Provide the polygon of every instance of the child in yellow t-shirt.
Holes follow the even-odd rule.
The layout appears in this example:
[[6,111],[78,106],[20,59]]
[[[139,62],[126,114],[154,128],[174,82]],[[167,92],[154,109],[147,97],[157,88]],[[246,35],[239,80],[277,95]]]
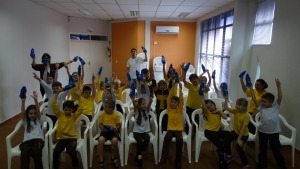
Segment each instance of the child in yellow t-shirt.
[[165,164],[166,164],[169,153],[169,149],[170,143],[173,137],[177,138],[176,139],[176,154],[175,163],[176,169],[180,169],[181,167],[182,148],[183,144],[182,134],[183,128],[182,121],[183,99],[182,87],[180,83],[179,82],[180,87],[179,98],[177,95],[176,97],[178,84],[176,82],[169,94],[167,100],[168,123],[167,132],[164,138],[163,147],[161,158],[159,164],[161,166]]
[[[76,101],[79,100],[79,96],[77,96],[76,91],[77,93],[78,85],[81,85],[84,83],[84,66],[85,65],[81,64],[82,70],[81,74],[81,78],[79,81],[79,77],[78,72],[73,72],[72,74],[73,80],[74,78],[75,87],[71,89],[70,88],[70,93],[71,99],[72,101]],[[79,89],[82,90],[82,88]],[[80,81],[80,84],[79,83]]]
[[75,107],[74,102],[69,100],[65,101],[63,104],[63,110],[61,110],[58,106],[57,101],[58,93],[57,93],[52,102],[52,107],[55,114],[58,119],[57,123],[58,123],[56,134],[56,138],[58,141],[54,149],[53,154],[53,167],[54,169],[58,169],[59,165],[59,157],[62,151],[66,150],[67,154],[69,154],[72,160],[72,164],[73,168],[79,167],[78,166],[78,161],[76,152],[77,142],[77,136],[75,133],[75,124],[77,117],[82,113],[82,109],[79,105],[79,107],[75,113],[74,114]]
[[96,98],[98,98],[97,103],[100,103],[102,100],[103,92],[104,94],[105,85],[104,81],[100,81],[101,74],[98,74],[98,77],[96,87],[98,94],[97,92],[98,97]]
[[[231,154],[231,148],[230,144],[233,140],[237,139],[236,150],[239,155],[243,165],[243,169],[249,168],[249,164],[247,160],[247,158],[243,149],[244,144],[247,142],[249,135],[248,125],[250,120],[250,117],[247,112],[248,101],[244,98],[241,98],[236,101],[236,108],[228,108],[228,104],[224,104],[224,109],[228,111],[233,114],[234,114],[233,129],[228,136],[226,136],[223,140],[225,147],[227,156],[225,158],[226,162],[228,163],[233,160],[233,156]],[[225,100],[225,103],[228,102],[228,95],[224,96]]]
[[115,102],[111,100],[108,100],[104,103],[105,111],[100,117],[99,120],[99,126],[101,130],[100,136],[98,140],[98,147],[99,163],[98,168],[104,168],[104,164],[103,155],[104,144],[106,140],[110,140],[112,144],[111,149],[112,149],[112,153],[111,160],[113,163],[115,168],[119,167],[119,162],[116,157],[118,146],[118,137],[116,133],[119,130],[120,126],[120,119],[119,115],[115,112],[114,111],[115,106]]

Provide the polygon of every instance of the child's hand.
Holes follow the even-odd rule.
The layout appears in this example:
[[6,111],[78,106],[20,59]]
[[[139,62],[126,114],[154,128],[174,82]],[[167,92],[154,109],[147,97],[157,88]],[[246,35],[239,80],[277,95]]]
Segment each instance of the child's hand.
[[237,143],[241,148],[243,145],[243,141],[239,139],[238,138]]
[[67,65],[63,66],[68,70],[68,66]]
[[82,91],[78,90],[77,89],[76,94],[79,98],[81,94],[81,92]]
[[93,80],[94,82],[95,78],[94,72],[92,76],[92,82]]
[[223,94],[224,99],[228,99],[228,95],[225,95]]
[[280,80],[275,78],[276,85],[277,87],[281,87],[281,82],[279,81]]
[[150,97],[149,99],[149,103],[152,103],[153,101],[153,97]]
[[129,94],[129,96],[134,103],[135,97],[136,96],[130,96]]
[[59,65],[61,64],[57,63],[54,65],[56,66],[56,70],[60,69],[59,68]]
[[33,72],[33,76],[35,79],[40,80],[40,78],[35,74],[37,73]]
[[35,91],[33,91],[33,95],[30,96],[35,100],[38,100],[38,93]]

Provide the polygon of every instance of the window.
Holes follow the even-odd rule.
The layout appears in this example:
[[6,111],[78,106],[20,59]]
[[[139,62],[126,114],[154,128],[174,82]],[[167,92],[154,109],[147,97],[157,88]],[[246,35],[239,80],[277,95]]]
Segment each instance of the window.
[[275,1],[273,0],[263,0],[265,1],[260,1],[258,4],[258,8],[257,8],[255,24],[253,40],[252,44],[258,45],[260,44],[267,45],[271,43],[272,33],[273,23],[275,7]]
[[96,41],[108,41],[108,36],[95,35],[81,34],[70,34],[70,39],[73,40],[84,40],[89,41],[87,40]]
[[217,85],[223,82],[227,83],[228,79],[229,67],[230,56],[231,46],[232,30],[234,14],[233,10],[226,12],[214,17],[201,22],[201,40],[199,60],[198,72],[203,72],[201,68],[202,63],[206,68],[210,70],[210,74],[214,70],[216,70],[216,76],[215,80]]

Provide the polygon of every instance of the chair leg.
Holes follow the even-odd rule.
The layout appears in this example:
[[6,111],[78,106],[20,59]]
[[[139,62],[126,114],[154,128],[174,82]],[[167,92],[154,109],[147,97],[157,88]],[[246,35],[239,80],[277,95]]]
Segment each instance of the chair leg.
[[127,165],[129,153],[129,148],[130,144],[129,146],[127,142],[125,145],[125,160],[124,161],[125,165]]
[[292,146],[292,167],[294,167],[294,158],[295,150],[295,146]]
[[[195,162],[199,163],[198,162],[198,160],[199,154],[198,156],[199,152],[199,142],[197,141],[195,141]],[[196,138],[195,140],[197,140]]]
[[47,162],[50,162],[46,159],[48,159],[48,152],[44,150],[42,156],[43,169],[49,169],[49,163]]
[[189,161],[190,164],[191,162],[191,142],[190,142],[188,143],[187,144],[187,149]]
[[[89,159],[90,163],[90,167],[92,167],[93,157],[94,150],[94,146],[93,143],[90,142],[90,153],[89,151],[90,155],[90,161]],[[94,138],[89,138],[92,139]]]
[[122,142],[118,144],[120,145],[118,146],[119,150],[119,154],[121,163],[121,168],[124,164],[124,143]]
[[11,162],[12,156],[8,155],[7,157],[8,161],[8,169],[11,169]]
[[157,164],[158,164],[157,150],[157,144],[153,144],[153,152],[156,165]]

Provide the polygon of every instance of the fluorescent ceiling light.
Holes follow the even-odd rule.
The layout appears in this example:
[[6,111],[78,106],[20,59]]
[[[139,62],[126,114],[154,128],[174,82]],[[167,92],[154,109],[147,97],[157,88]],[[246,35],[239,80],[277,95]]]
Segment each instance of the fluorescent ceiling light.
[[185,12],[180,13],[177,17],[182,18],[184,18],[190,14],[191,13]]
[[132,17],[133,16],[139,17],[139,11],[130,11]]
[[86,10],[80,9],[78,10],[80,11],[86,15],[93,15],[93,14]]

